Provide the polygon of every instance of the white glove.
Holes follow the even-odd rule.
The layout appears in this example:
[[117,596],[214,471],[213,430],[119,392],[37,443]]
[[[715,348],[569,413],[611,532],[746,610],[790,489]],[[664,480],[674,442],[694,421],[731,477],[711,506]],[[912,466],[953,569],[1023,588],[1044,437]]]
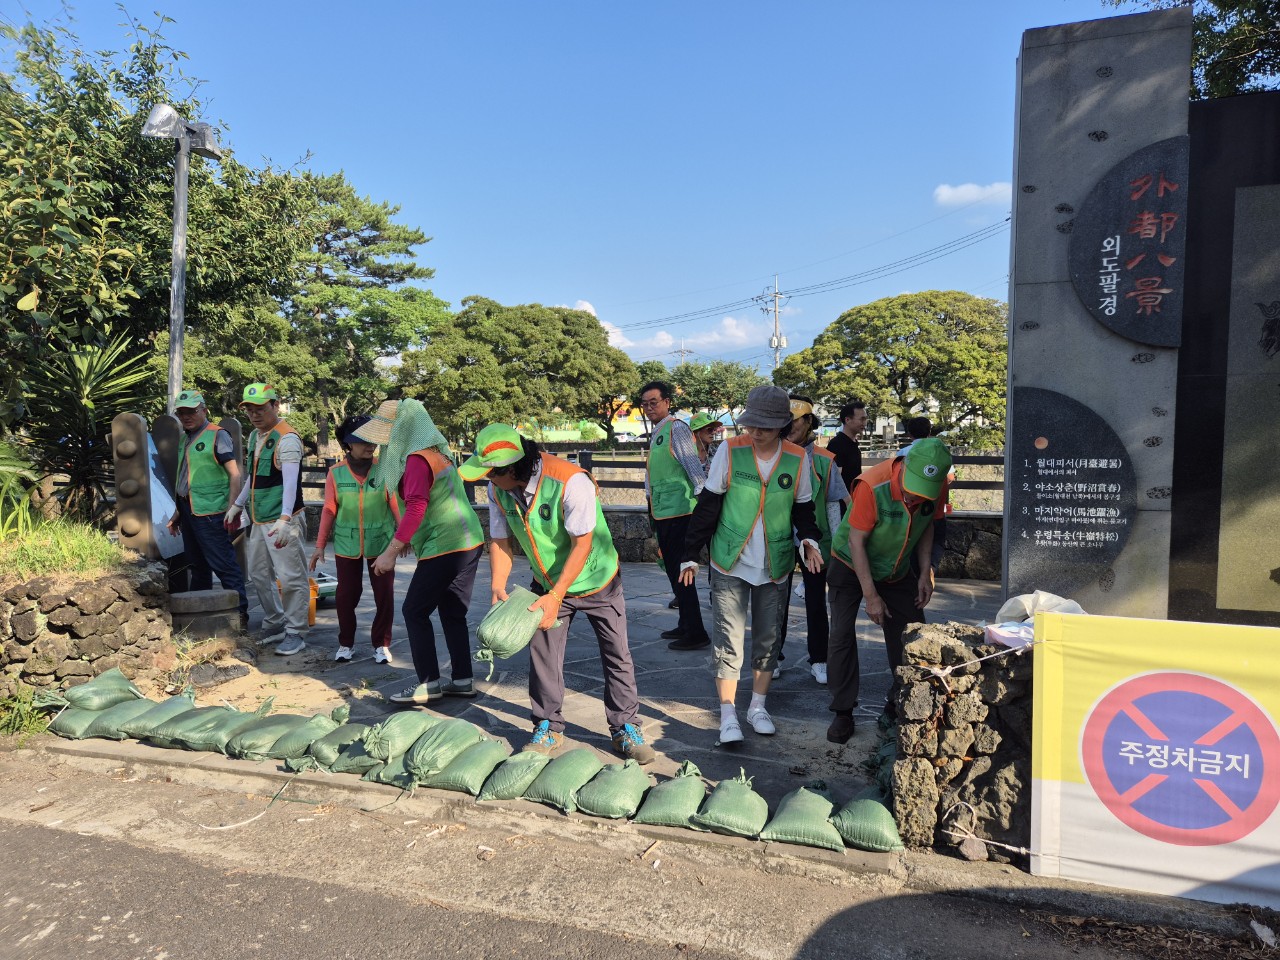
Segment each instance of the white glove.
[[277,548],[282,548],[288,545],[296,536],[296,529],[287,518],[281,517],[267,530],[267,537],[272,540]]
[[237,504],[232,504],[225,513],[224,518],[224,529],[230,533],[238,530],[241,525],[241,516],[243,512],[243,508]]

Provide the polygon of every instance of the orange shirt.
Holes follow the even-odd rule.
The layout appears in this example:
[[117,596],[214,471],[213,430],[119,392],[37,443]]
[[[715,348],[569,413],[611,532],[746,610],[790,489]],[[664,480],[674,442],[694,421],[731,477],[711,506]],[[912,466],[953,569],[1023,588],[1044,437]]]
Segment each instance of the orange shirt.
[[[878,510],[873,488],[886,480],[891,483],[891,493],[894,499],[903,500],[904,494],[901,481],[903,458],[899,457],[879,463],[863,471],[855,481],[852,495],[851,514],[849,518],[851,527],[868,533],[875,528],[878,518]],[[944,514],[950,511],[949,498],[949,488],[951,477],[950,472],[943,484],[938,500]]]

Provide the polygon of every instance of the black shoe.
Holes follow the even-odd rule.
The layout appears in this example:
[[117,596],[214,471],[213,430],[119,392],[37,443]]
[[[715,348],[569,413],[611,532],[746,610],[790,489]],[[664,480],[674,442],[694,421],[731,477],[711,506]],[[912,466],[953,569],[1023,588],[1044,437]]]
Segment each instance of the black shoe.
[[679,609],[679,603],[678,599],[673,598],[668,605],[668,609]]
[[705,635],[701,637],[689,638],[682,636],[668,644],[668,649],[679,650],[691,650],[704,648],[710,645],[710,638]]
[[660,636],[662,639],[673,640],[677,640],[681,639],[685,636],[684,631],[678,627],[662,632]]
[[828,729],[826,736],[828,741],[837,744],[845,744],[850,740],[855,731],[855,723],[851,714],[837,714]]

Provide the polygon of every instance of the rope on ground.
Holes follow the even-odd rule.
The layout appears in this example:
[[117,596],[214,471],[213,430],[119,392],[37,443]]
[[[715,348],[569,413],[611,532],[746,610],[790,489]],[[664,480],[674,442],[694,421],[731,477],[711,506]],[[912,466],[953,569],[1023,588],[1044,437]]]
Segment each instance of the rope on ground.
[[[978,824],[978,815],[972,806],[964,801],[958,801],[946,811],[942,818],[943,822],[959,807],[963,807],[969,811],[973,821],[972,826],[958,831],[947,828],[943,828],[944,833],[962,840],[975,839],[987,845],[1027,856],[1031,855],[1031,849],[1005,844],[979,836],[972,830]],[[957,822],[956,826],[962,826]]]
[[246,825],[255,821],[264,815],[281,795],[300,774],[293,774],[295,775],[287,780],[270,800],[265,808],[258,814],[246,820],[233,824],[214,826],[210,826],[202,824],[197,824],[201,829],[214,831],[234,829]]

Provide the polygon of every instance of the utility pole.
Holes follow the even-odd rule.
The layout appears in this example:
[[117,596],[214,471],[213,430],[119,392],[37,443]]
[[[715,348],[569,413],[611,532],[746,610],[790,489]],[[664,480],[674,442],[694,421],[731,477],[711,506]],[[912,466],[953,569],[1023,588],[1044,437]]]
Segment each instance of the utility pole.
[[[755,299],[761,303],[761,311],[767,316],[772,312],[774,328],[769,344],[774,353],[773,362],[774,370],[779,366],[781,359],[781,351],[787,348],[787,339],[782,333],[780,325],[780,309],[781,301],[785,298],[779,293],[777,276],[776,274],[772,292],[767,289]],[[764,304],[766,300],[772,301],[771,306]]]
[[680,357],[680,363],[684,363],[687,356],[696,352],[691,349],[686,349],[684,346],[684,338],[682,337],[680,342],[681,344],[679,349],[671,351],[669,355],[674,355]]

